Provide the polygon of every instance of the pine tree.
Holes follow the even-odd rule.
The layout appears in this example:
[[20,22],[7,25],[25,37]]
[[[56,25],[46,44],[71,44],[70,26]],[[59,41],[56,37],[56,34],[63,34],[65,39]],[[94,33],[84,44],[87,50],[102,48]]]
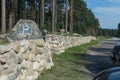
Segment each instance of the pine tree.
[[73,0],[71,0],[71,4],[70,13],[70,32],[73,33]]
[[2,30],[1,28],[2,32],[1,30],[2,33],[6,33],[6,0],[2,0]]

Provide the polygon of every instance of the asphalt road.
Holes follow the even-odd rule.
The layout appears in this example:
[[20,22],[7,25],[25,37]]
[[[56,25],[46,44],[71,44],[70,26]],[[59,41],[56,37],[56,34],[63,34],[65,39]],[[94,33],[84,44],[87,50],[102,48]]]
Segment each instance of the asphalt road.
[[110,68],[117,66],[118,65],[116,65],[111,61],[109,56],[111,51],[115,44],[118,44],[116,43],[120,42],[120,40],[114,39],[110,40],[108,40],[102,41],[96,45],[90,48],[87,52],[87,54],[83,55],[83,59],[82,59],[81,63],[85,68],[86,69],[82,71],[82,74],[85,74],[87,78],[88,76],[89,78],[89,80],[92,80],[95,75],[101,71],[105,69]]

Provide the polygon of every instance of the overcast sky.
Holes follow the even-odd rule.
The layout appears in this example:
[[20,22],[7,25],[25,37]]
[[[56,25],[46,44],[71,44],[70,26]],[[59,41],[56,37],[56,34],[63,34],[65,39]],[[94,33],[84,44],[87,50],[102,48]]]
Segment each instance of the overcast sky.
[[83,0],[87,3],[87,7],[91,9],[95,15],[97,19],[98,18],[99,19],[101,28],[113,29],[117,29],[117,26],[120,21],[120,0]]

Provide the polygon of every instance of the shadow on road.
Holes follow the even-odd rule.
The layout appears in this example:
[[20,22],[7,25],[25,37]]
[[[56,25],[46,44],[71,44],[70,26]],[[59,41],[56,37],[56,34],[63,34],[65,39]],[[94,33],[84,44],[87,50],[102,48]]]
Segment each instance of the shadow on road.
[[109,57],[109,56],[95,55],[83,55],[84,57],[82,61],[81,60],[81,64],[85,66],[88,71],[93,74],[96,74],[101,71],[105,69],[115,67],[116,65],[112,63]]
[[[89,49],[87,52],[87,54],[79,54],[79,56],[82,56],[82,59],[79,64],[84,66],[86,69],[88,73],[92,74],[91,80],[92,80],[92,79],[95,75],[101,71],[102,71],[108,68],[112,68],[116,66],[118,66],[114,64],[111,60],[109,56],[113,47],[116,43],[117,42],[119,41],[117,41],[113,42],[115,41],[109,42],[109,39],[108,41],[104,41],[98,45],[90,48]],[[76,56],[78,56],[77,54]]]
[[[100,53],[104,53],[105,55],[106,52],[109,53],[111,52],[111,49],[109,48],[99,48],[91,47],[90,50],[92,51],[96,51]],[[98,53],[98,55],[99,55],[99,54]],[[106,53],[106,55],[107,55],[107,54]]]
[[101,71],[105,70],[106,69],[115,67],[118,66],[114,64],[111,60],[109,56],[114,45],[120,41],[118,40],[107,40],[103,41],[96,45],[88,49],[88,51],[84,54],[77,53],[73,55],[77,57],[76,58],[80,59],[80,61],[75,63],[75,64],[79,64],[85,67],[82,69],[83,68],[79,69],[76,69],[77,72],[79,72],[79,74],[82,74],[86,76],[86,78],[89,78],[89,80],[92,80],[95,75]]
[[110,45],[114,45],[120,42],[120,40],[106,40],[102,42],[104,43],[102,44]]

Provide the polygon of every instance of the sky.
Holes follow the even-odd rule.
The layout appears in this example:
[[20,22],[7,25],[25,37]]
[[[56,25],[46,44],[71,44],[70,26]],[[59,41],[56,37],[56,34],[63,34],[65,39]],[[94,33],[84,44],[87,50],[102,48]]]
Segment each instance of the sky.
[[120,22],[120,0],[83,0],[87,3],[87,7],[92,10],[94,14],[98,19],[100,23],[100,27],[106,29],[117,29],[118,22],[119,24]]

